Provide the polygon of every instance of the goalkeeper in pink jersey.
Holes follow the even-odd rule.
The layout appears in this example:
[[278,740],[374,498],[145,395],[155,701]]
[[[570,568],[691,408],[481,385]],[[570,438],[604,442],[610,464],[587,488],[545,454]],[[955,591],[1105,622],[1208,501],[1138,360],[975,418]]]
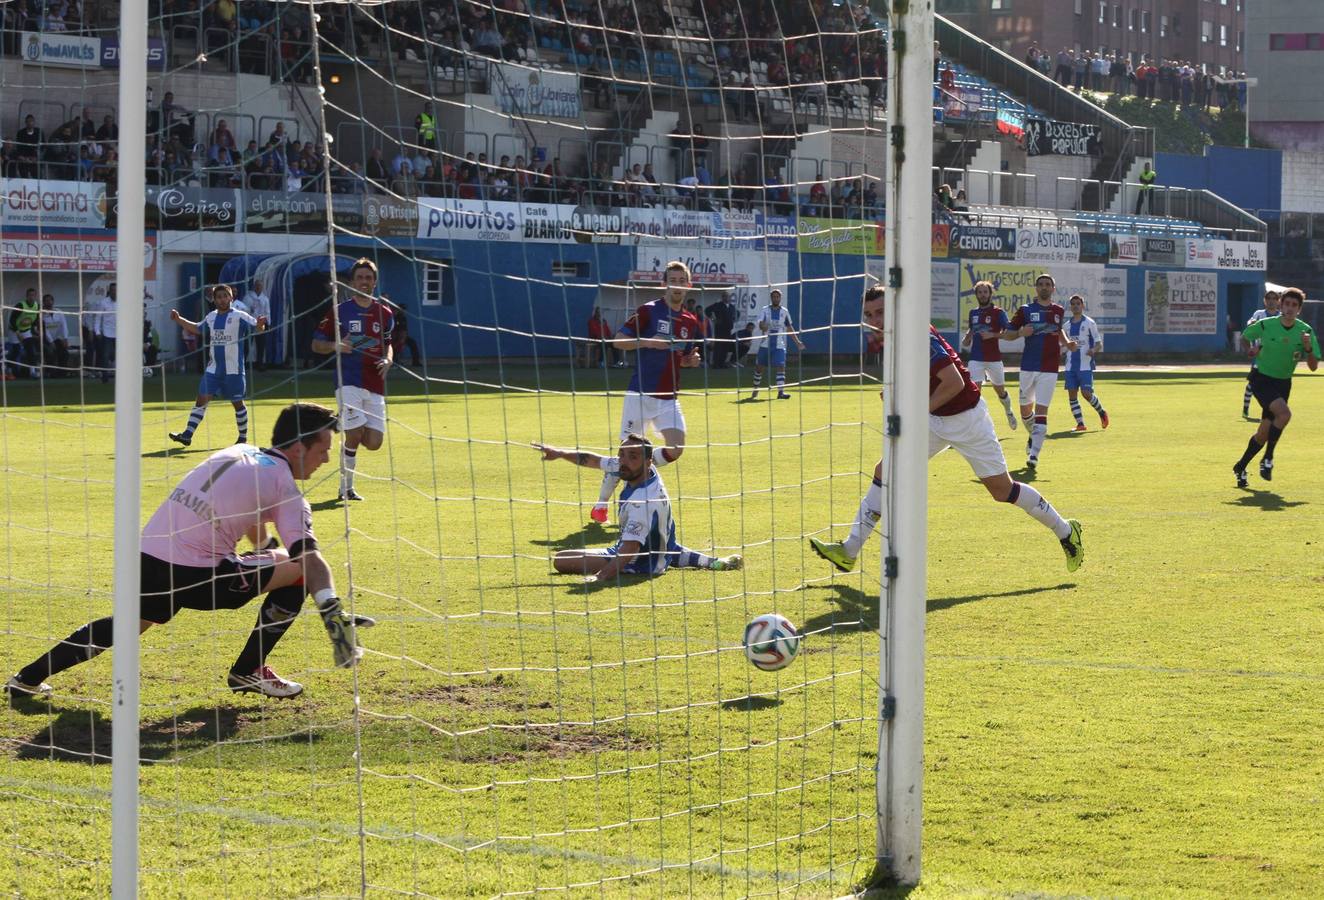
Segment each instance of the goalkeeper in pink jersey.
[[[141,631],[169,621],[181,609],[208,611],[240,608],[259,595],[266,594],[254,628],[227,677],[231,691],[292,698],[304,690],[299,683],[281,678],[265,663],[268,654],[293,623],[308,593],[314,597],[332,643],[336,666],[353,666],[360,655],[355,628],[374,624],[372,619],[345,613],[336,595],[331,570],[321,555],[312,528],[311,508],[295,481],[307,479],[328,460],[338,417],[332,410],[313,404],[295,403],[282,410],[275,423],[270,450],[240,444],[219,451],[188,473],[163,501],[144,528],[141,543]],[[49,695],[52,690],[45,679],[96,656],[113,643],[113,618],[109,616],[87,623],[10,678],[5,689],[12,695]],[[240,539],[260,536],[270,522],[288,549],[236,554]]]

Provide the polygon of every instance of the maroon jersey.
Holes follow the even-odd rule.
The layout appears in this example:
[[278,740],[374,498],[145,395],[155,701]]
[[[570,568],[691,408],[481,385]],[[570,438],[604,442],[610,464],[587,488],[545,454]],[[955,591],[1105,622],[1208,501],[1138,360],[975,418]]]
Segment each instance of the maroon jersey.
[[955,350],[948,344],[934,328],[930,325],[930,396],[934,393],[939,383],[938,374],[941,370],[949,366],[955,366],[963,381],[963,388],[957,395],[930,414],[940,416],[951,416],[974,408],[980,401],[980,387],[974,383]]

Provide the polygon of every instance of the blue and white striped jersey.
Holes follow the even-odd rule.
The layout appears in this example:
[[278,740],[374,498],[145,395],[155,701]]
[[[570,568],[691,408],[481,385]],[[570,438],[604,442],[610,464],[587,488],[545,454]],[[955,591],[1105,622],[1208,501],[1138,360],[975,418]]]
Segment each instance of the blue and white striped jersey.
[[619,540],[612,550],[617,552],[626,541],[640,542],[642,556],[627,564],[623,570],[629,573],[657,575],[663,573],[674,560],[679,547],[676,541],[675,528],[668,493],[657,472],[653,470],[648,479],[636,487],[626,483],[618,501]]
[[784,306],[774,307],[769,305],[762,308],[759,312],[757,322],[767,324],[766,333],[760,328],[756,335],[761,334],[765,335],[766,344],[769,348],[777,350],[785,350],[787,346],[787,332],[793,327],[789,313]]
[[257,325],[256,319],[248,313],[231,308],[223,313],[216,310],[209,312],[199,324],[202,335],[210,341],[210,353],[206,372],[221,376],[245,374],[247,339]]
[[1078,349],[1067,353],[1064,371],[1093,371],[1095,367],[1095,359],[1087,354],[1090,349],[1102,346],[1103,340],[1095,321],[1088,316],[1083,316],[1079,321],[1069,318],[1064,325],[1068,337],[1078,342]]

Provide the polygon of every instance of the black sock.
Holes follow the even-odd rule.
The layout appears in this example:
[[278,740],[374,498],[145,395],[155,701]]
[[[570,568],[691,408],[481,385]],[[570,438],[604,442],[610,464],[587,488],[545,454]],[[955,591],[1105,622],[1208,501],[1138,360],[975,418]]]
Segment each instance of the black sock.
[[1234,467],[1237,471],[1244,471],[1249,464],[1259,452],[1264,445],[1258,443],[1256,437],[1252,436],[1248,443],[1247,449],[1240,460]]
[[1282,435],[1283,430],[1274,425],[1270,425],[1264,458],[1268,461],[1272,461],[1276,445]]
[[113,644],[113,617],[106,617],[89,623],[76,630],[45,654],[19,671],[16,677],[25,684],[35,685],[56,674],[94,657]]
[[259,612],[256,624],[231,671],[240,674],[250,674],[264,663],[269,653],[294,622],[304,601],[305,591],[302,585],[294,585],[273,590],[267,595]]

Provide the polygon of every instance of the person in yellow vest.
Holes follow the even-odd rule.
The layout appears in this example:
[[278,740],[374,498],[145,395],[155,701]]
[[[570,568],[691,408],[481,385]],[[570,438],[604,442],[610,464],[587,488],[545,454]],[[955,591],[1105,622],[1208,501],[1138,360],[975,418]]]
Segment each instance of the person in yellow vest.
[[40,371],[37,367],[40,356],[40,342],[37,329],[41,314],[36,288],[28,288],[23,299],[17,302],[10,315],[8,323],[11,333],[15,335],[21,344],[22,360],[23,364],[29,367],[28,372],[34,378],[39,377]]
[[418,141],[421,146],[432,149],[436,147],[436,120],[432,103],[429,101],[424,103],[423,110],[415,119],[414,125],[418,137]]
[[1143,205],[1147,202],[1149,213],[1153,215],[1153,201],[1154,183],[1157,178],[1157,174],[1152,168],[1151,163],[1145,162],[1143,170],[1139,177],[1140,183],[1135,211],[1136,216],[1140,214]]

